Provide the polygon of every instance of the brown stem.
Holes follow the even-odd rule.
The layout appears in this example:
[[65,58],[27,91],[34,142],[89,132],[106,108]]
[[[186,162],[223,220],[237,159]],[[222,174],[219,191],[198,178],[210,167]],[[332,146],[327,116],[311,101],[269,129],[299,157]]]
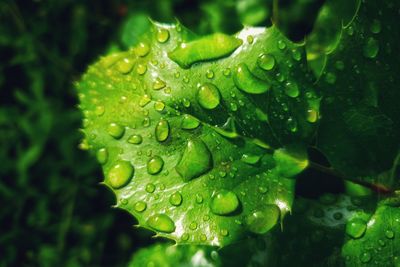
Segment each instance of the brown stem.
[[354,178],[347,177],[333,169],[319,164],[314,162],[309,162],[309,168],[311,168],[320,172],[328,174],[339,178],[348,181],[358,184],[370,189],[376,193],[381,194],[390,194],[394,193],[394,191],[384,185],[380,184],[376,184],[364,181]]

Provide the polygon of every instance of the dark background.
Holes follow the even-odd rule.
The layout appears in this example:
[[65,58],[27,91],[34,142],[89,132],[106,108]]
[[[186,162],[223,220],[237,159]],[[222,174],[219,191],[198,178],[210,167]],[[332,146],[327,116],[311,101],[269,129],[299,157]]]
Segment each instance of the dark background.
[[[135,44],[140,36],[148,27],[147,17],[164,22],[173,22],[176,18],[193,31],[202,34],[219,31],[233,33],[241,29],[243,24],[269,26],[272,19],[293,41],[301,41],[311,29],[319,9],[324,1],[318,0],[279,1],[279,8],[274,11],[272,0],[231,0],[185,1],[181,0],[127,1],[26,0],[22,1],[0,0],[0,228],[0,266],[126,266],[132,254],[138,249],[154,242],[149,232],[134,229],[135,219],[123,211],[111,208],[114,201],[112,194],[103,186],[99,185],[102,175],[100,167],[90,153],[79,149],[81,117],[73,84],[91,63],[101,55],[113,50],[124,49]],[[341,190],[342,185],[334,180],[331,185],[316,179],[317,173],[308,172],[299,179],[297,194],[308,197],[318,197],[314,192]],[[316,161],[321,161],[320,155],[315,155]]]

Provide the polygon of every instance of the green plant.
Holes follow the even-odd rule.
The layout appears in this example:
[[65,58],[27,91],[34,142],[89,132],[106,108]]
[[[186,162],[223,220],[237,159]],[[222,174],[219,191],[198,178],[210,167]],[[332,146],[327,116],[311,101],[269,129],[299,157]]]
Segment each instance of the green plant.
[[[85,135],[81,148],[94,150],[106,176],[104,183],[116,194],[116,206],[134,215],[140,226],[154,231],[156,235],[174,240],[179,245],[221,247],[221,258],[211,257],[214,265],[228,265],[234,251],[249,249],[252,243],[261,243],[261,261],[255,250],[250,250],[244,264],[255,262],[265,265],[288,266],[293,258],[301,265],[398,266],[400,223],[398,187],[398,175],[400,111],[396,104],[400,96],[398,70],[399,57],[395,50],[400,42],[399,30],[395,20],[400,7],[396,1],[350,1],[327,1],[318,17],[313,31],[306,42],[295,43],[286,38],[275,25],[268,28],[246,27],[235,35],[215,33],[200,37],[179,24],[144,23],[147,32],[139,38],[125,38],[136,45],[126,51],[110,53],[91,66],[77,85]],[[347,195],[338,198],[327,195],[319,201],[328,208],[310,216],[301,206],[315,207],[321,204],[295,198],[296,176],[308,169],[314,169],[338,177],[344,181]],[[183,262],[191,262],[198,252],[212,250],[208,248],[178,247],[173,249],[160,245],[154,248],[140,252],[136,261],[155,252],[154,262],[159,262],[160,253],[177,253]],[[322,257],[313,262],[310,258],[293,257],[298,251],[283,249],[284,244],[297,244],[298,239],[309,240],[304,249],[313,250],[320,249]],[[330,164],[325,166],[308,158],[307,151],[316,149],[322,152]],[[322,247],[324,232],[330,237]],[[309,239],[301,230],[312,232]],[[168,260],[160,264],[177,264]]]

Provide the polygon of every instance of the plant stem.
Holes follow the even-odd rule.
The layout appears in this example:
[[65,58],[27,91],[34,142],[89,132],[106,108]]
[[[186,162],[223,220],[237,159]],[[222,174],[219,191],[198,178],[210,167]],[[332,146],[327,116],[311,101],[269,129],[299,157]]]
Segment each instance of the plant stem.
[[333,169],[319,164],[314,162],[309,162],[309,168],[313,169],[326,174],[337,177],[341,179],[355,183],[368,188],[375,192],[375,193],[382,194],[390,194],[394,193],[394,191],[384,185],[380,184],[376,184],[360,180],[355,178],[347,177]]
[[279,4],[279,0],[273,0],[272,13],[272,20],[275,25],[278,25],[278,20]]

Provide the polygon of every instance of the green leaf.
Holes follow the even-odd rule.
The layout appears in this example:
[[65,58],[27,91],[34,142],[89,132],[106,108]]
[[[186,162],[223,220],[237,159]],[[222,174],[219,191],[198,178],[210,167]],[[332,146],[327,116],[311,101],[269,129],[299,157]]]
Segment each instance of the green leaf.
[[162,244],[156,244],[146,248],[141,249],[133,255],[132,259],[127,266],[130,267],[155,266],[160,267],[213,267],[222,266],[218,254],[212,247],[188,245],[180,245],[176,246],[166,243]]
[[400,110],[397,103],[400,98],[400,90],[398,90],[400,68],[398,63],[400,58],[395,48],[400,47],[400,29],[396,19],[398,17],[399,1],[362,1],[356,15],[352,21],[342,29],[335,47],[328,52],[323,73],[317,84],[323,97],[321,105],[321,113],[323,118],[320,123],[317,146],[327,157],[334,168],[348,176],[356,176],[375,175],[390,169],[399,150],[400,118]]
[[394,206],[391,202],[391,206],[381,203],[373,215],[361,214],[352,218],[347,224],[346,229],[348,239],[343,247],[342,252],[344,258],[347,266],[380,266],[385,267],[400,266],[400,215],[399,202],[397,201]]
[[234,36],[219,34],[203,37],[196,37],[180,25],[166,25],[156,24],[137,46],[127,51],[106,56],[90,67],[78,86],[84,118],[85,146],[96,152],[105,174],[105,182],[116,195],[117,206],[128,211],[138,219],[140,226],[154,230],[160,236],[171,238],[177,242],[223,246],[243,238],[250,233],[264,233],[274,228],[290,209],[293,198],[294,182],[293,177],[304,169],[308,163],[304,147],[312,139],[316,126],[319,98],[312,89],[311,76],[306,67],[303,45],[292,43],[283,37],[276,28],[246,28]]

